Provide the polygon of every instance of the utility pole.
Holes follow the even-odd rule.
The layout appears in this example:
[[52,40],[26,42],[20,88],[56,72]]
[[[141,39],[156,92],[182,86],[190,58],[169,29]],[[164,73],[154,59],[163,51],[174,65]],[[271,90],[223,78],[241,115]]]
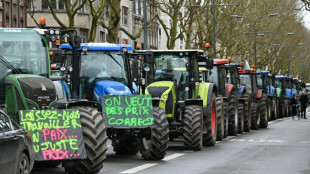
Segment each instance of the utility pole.
[[215,13],[215,7],[218,6],[239,6],[239,4],[215,4],[215,0],[212,0],[212,4],[200,5],[189,5],[192,7],[207,7],[211,6],[212,7],[212,11],[213,19],[212,18],[213,24],[213,57],[215,60],[216,56],[216,28]]
[[142,49],[146,50],[148,49],[148,45],[147,30],[147,9],[146,0],[143,0],[143,18],[144,34],[144,48]]

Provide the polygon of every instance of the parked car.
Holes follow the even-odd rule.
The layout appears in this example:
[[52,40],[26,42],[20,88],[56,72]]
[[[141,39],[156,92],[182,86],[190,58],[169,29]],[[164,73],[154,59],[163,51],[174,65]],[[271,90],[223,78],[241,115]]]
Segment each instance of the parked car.
[[3,111],[0,108],[0,174],[29,174],[33,167],[34,163],[35,153],[33,147],[32,137],[31,133],[24,130],[15,122]]

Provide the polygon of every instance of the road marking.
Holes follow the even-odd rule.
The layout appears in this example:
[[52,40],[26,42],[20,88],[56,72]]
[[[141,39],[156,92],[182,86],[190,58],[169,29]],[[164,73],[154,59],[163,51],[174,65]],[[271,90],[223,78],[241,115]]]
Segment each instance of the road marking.
[[148,163],[143,165],[127,170],[120,173],[135,173],[145,169],[149,168],[158,164],[159,163]]
[[172,155],[171,155],[164,158],[163,161],[168,161],[179,157],[186,154],[182,153],[177,153]]

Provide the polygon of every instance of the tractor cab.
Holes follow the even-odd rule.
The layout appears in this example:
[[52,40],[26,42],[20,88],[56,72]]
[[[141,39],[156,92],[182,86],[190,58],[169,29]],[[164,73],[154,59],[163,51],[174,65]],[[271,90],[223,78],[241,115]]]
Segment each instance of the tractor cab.
[[[131,77],[129,69],[128,52],[132,50],[132,46],[120,44],[100,43],[81,43],[81,47],[77,49],[78,53],[76,57],[80,62],[78,70],[78,78],[74,81],[78,81],[79,89],[79,98],[82,99],[94,100],[99,103],[101,102],[100,95],[129,95],[133,93],[137,93],[137,89],[133,90],[133,84],[131,81]],[[69,44],[63,44],[59,47],[66,53],[63,53],[69,56],[64,60],[67,66],[72,64],[71,54],[70,53],[72,49]]]
[[8,113],[15,121],[19,122],[18,114],[18,110],[47,109],[56,108],[56,90],[51,80],[49,79],[50,75],[50,58],[48,52],[48,39],[46,36],[50,34],[49,30],[41,29],[12,29],[9,28],[5,29],[0,29],[0,104],[6,104],[8,107]]
[[[240,79],[240,85],[245,87],[246,91],[250,94],[252,102],[255,102],[256,100],[256,96],[258,93],[258,91],[262,92],[262,90],[259,90],[257,78],[257,74],[256,71],[252,70],[249,70],[239,69],[238,72]],[[261,95],[260,93],[259,95]]]
[[215,84],[216,85],[218,90],[218,94],[223,96],[226,97],[226,84],[228,84],[227,72],[226,69],[225,64],[228,64],[229,62],[229,60],[227,59],[213,59],[213,68],[208,71],[210,71],[209,76],[209,80],[210,82]]

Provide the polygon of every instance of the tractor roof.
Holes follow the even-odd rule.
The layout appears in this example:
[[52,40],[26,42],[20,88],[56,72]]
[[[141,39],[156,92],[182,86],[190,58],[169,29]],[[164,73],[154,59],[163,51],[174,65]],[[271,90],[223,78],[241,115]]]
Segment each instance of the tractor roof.
[[274,77],[277,79],[286,79],[288,77],[283,75],[282,75],[278,75]]
[[161,53],[185,53],[183,54],[189,53],[193,53],[197,54],[198,53],[200,55],[204,54],[204,51],[200,49],[190,49],[186,50],[134,50],[139,53],[139,52],[142,53],[146,52]]
[[269,74],[271,72],[269,71],[261,71],[259,70],[255,72],[263,74]]
[[[132,46],[130,45],[121,44],[105,43],[81,43],[81,47],[77,50],[81,50],[83,46],[84,47],[87,47],[88,51],[120,51],[124,48],[127,48],[128,50],[132,50]],[[60,48],[64,49],[68,49],[70,50],[73,48],[68,44],[61,44]]]
[[248,70],[242,69],[238,69],[238,74],[257,74],[255,70]]
[[229,62],[229,60],[227,59],[213,59],[213,64],[216,65],[222,65],[230,63]]

